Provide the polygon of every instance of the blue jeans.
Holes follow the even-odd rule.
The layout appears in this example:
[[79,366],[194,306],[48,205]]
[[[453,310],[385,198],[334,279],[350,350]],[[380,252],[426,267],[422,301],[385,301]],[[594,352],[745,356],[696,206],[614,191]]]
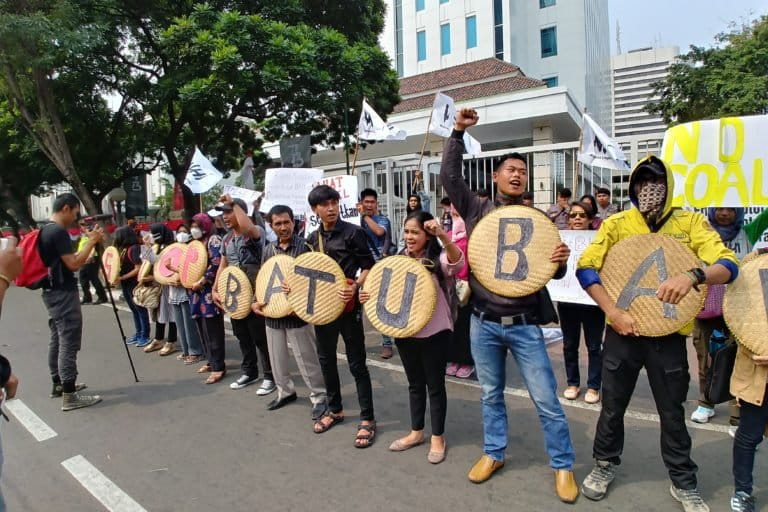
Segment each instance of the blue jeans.
[[137,337],[141,339],[149,339],[150,324],[149,315],[146,308],[136,305],[133,300],[133,292],[138,283],[128,280],[121,283],[122,290],[124,299],[132,313]]
[[186,301],[180,304],[171,304],[174,318],[174,322],[177,326],[178,338],[181,342],[182,354],[187,355],[203,355],[203,349],[197,325],[191,315],[190,303]]
[[471,318],[471,350],[482,391],[481,399],[484,435],[484,452],[494,460],[503,461],[507,442],[508,425],[504,391],[506,381],[505,368],[507,350],[511,351],[539,416],[545,439],[545,445],[552,469],[571,469],[576,458],[570,437],[568,423],[556,393],[557,384],[545,346],[541,329],[538,325],[523,325],[507,326],[481,319],[473,314]]

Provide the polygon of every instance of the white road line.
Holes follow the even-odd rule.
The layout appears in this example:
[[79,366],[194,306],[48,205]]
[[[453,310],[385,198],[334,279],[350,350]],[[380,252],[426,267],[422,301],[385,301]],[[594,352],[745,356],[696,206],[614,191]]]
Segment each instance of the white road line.
[[38,416],[24,403],[20,399],[16,398],[5,402],[6,407],[13,415],[30,433],[39,443],[57,436],[57,433]]
[[86,459],[81,455],[77,455],[62,462],[61,465],[110,512],[148,512],[141,506],[117,486]]

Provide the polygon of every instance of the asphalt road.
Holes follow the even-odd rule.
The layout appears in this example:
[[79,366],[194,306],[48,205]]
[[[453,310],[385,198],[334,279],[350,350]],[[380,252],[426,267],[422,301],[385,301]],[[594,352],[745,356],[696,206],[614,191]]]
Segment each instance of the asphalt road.
[[[378,356],[378,335],[367,336],[379,432],[374,446],[364,450],[353,448],[357,409],[352,379],[345,364],[340,364],[347,420],[323,435],[312,433],[308,393],[299,376],[295,373],[299,401],[278,411],[268,412],[265,405],[275,396],[257,397],[255,385],[235,392],[227,386],[238,375],[239,349],[230,335],[227,345],[228,376],[223,383],[206,387],[194,367],[131,348],[141,383],[134,384],[111,308],[86,306],[83,349],[79,356],[80,379],[105,400],[96,407],[65,413],[60,410],[61,401],[48,398],[50,386],[46,364],[47,324],[39,293],[13,289],[6,298],[0,325],[0,352],[9,357],[21,382],[18,398],[57,434],[39,442],[12,413],[10,423],[2,422],[2,440],[5,456],[2,485],[9,511],[179,511],[436,510],[520,510],[671,511],[682,510],[669,494],[669,481],[659,453],[659,432],[647,382],[642,375],[627,424],[624,462],[607,498],[598,504],[582,498],[572,507],[557,500],[537,418],[531,402],[520,393],[520,379],[511,361],[508,367],[510,433],[506,467],[483,485],[473,485],[465,476],[481,452],[482,438],[479,393],[476,383],[450,380],[447,428],[448,458],[441,466],[431,466],[426,460],[428,444],[403,453],[388,452],[389,443],[409,430],[407,386],[398,358],[383,362]],[[724,431],[726,407],[708,429],[691,428],[702,493],[713,510],[727,510],[731,488],[731,439]],[[566,410],[577,455],[576,475],[580,482],[591,468],[591,447],[597,415],[596,408],[567,406]],[[762,510],[768,510],[768,494],[763,483],[768,469],[762,449],[756,463],[757,498]],[[565,386],[560,346],[550,350],[561,388]],[[103,506],[82,484],[97,488],[111,505]],[[692,410],[697,389],[691,388],[688,407]],[[122,311],[121,318],[130,326],[129,315]]]

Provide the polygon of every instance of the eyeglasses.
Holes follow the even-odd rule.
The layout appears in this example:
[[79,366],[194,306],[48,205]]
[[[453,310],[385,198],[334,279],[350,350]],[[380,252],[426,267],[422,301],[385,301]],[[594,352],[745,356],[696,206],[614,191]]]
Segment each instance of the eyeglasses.
[[573,219],[578,217],[579,218],[587,218],[587,214],[582,212],[571,212],[573,213],[569,213],[569,218]]

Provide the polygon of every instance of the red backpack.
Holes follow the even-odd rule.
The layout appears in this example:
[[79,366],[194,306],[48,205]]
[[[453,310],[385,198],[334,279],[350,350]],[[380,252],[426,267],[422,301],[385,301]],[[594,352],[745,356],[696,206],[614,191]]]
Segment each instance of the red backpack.
[[40,288],[48,277],[49,271],[42,259],[38,248],[40,232],[40,228],[35,230],[23,237],[18,247],[22,250],[22,270],[15,280],[16,285],[22,287],[26,287],[30,289],[36,289]]

